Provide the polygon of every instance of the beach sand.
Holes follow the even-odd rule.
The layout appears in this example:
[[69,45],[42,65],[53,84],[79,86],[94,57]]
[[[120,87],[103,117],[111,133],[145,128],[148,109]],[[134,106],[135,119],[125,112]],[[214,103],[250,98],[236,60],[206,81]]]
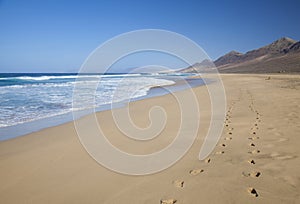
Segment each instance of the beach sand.
[[[47,129],[21,137],[0,142],[0,203],[128,203],[132,204],[141,203],[254,203],[300,203],[300,101],[300,75],[253,75],[223,74],[222,79],[226,90],[227,104],[228,110],[222,136],[212,154],[204,161],[198,161],[198,155],[205,136],[209,127],[210,107],[207,90],[205,86],[193,88],[199,100],[200,116],[200,129],[194,144],[184,157],[171,167],[159,173],[146,176],[132,176],[115,173],[101,166],[93,160],[85,150],[79,141],[73,123],[69,123]],[[175,98],[171,94],[130,103],[130,108],[133,120],[138,126],[145,127],[149,124],[148,111],[154,104],[164,107],[168,117],[166,127],[158,137],[148,142],[134,141],[123,136],[113,123],[110,110],[96,114],[105,133],[109,135],[109,139],[114,145],[123,150],[132,153],[143,154],[158,151],[170,143],[174,138],[178,129],[180,114]],[[185,91],[177,93],[184,95]]]

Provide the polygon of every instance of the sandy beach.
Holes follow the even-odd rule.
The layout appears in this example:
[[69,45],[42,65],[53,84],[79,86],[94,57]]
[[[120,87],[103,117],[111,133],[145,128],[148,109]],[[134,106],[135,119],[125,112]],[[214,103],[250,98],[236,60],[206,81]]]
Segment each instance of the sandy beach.
[[[200,116],[199,121],[200,127],[196,140],[185,156],[173,166],[159,173],[145,176],[132,176],[119,174],[105,168],[94,161],[82,146],[77,136],[73,122],[50,128],[24,136],[0,142],[0,203],[128,203],[132,204],[143,203],[155,204],[166,203],[300,203],[300,141],[299,137],[300,127],[300,75],[289,75],[221,74],[226,92],[227,104],[227,114],[222,136],[211,155],[204,161],[198,161],[198,155],[202,144],[209,127],[210,113],[210,104],[206,86],[193,88],[199,101]],[[157,138],[147,142],[134,141],[123,136],[113,122],[111,111],[105,111],[97,113],[97,117],[105,133],[110,135],[109,139],[112,144],[124,151],[137,154],[144,154],[158,151],[170,143],[173,139],[180,123],[180,115],[175,98],[170,95],[166,95],[130,103],[131,116],[136,125],[143,127],[149,125],[148,112],[153,105],[164,107],[168,117],[166,127]],[[184,95],[185,91],[177,93]]]

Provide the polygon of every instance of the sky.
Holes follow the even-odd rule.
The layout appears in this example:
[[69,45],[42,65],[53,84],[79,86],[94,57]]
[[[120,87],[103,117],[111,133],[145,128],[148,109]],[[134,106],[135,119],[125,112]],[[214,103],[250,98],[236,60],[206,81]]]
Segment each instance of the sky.
[[[41,1],[25,0],[0,0],[0,72],[77,72],[91,52],[104,42],[123,33],[141,29],[162,29],[178,33],[185,36],[198,44],[214,60],[232,50],[243,52],[266,45],[284,36],[300,41],[300,0],[284,0],[218,1],[191,1],[164,0],[114,1],[83,1],[45,0]],[[120,69],[148,64],[146,57],[140,57],[138,63],[132,60],[119,64]],[[146,60],[141,63],[141,59]]]

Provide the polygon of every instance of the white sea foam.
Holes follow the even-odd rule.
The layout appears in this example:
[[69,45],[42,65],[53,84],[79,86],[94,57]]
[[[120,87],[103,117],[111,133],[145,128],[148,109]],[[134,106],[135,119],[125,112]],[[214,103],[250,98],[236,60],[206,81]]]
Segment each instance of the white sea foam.
[[91,75],[63,75],[55,76],[57,75],[50,76],[52,75],[38,76],[27,76],[9,77],[0,77],[0,80],[20,80],[39,81],[44,81],[56,79],[70,79],[89,78],[108,78],[127,77],[137,77],[142,75],[138,73],[134,73],[132,74],[114,74],[100,75],[95,74]]
[[[27,83],[17,84],[10,84],[7,86],[0,86],[0,92],[1,96],[0,101],[0,107],[1,111],[0,116],[0,127],[6,127],[55,116],[65,114],[75,110],[83,110],[93,108],[101,107],[102,105],[119,102],[129,99],[141,97],[146,95],[151,87],[169,85],[174,83],[173,81],[154,77],[155,76],[142,76],[139,74],[131,74],[129,75],[103,75],[100,80],[100,76],[90,75],[85,75],[79,78],[75,75],[57,76],[40,76],[36,77],[32,76],[14,77],[20,80],[31,81]],[[73,100],[73,89],[76,84],[80,84],[83,91],[80,96],[82,103],[78,103],[75,107],[72,106]],[[41,81],[50,79],[57,79],[55,82],[41,83]],[[97,87],[96,92],[93,88],[96,83]]]

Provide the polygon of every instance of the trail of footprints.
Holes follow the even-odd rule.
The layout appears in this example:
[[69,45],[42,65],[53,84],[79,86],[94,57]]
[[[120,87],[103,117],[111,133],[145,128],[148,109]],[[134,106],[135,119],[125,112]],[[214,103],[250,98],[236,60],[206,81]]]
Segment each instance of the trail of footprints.
[[[255,109],[254,105],[254,101],[252,95],[248,92],[249,97],[250,95],[251,102],[249,106],[250,111],[256,114],[256,118],[253,127],[251,127],[250,131],[250,135],[252,136],[248,137],[248,139],[250,141],[249,145],[250,151],[247,152],[252,156],[250,157],[248,161],[249,165],[254,166],[255,166],[256,162],[256,161],[253,157],[261,152],[259,149],[256,149],[256,143],[260,138],[261,137],[257,136],[257,131],[259,128],[259,124],[261,121],[260,116],[261,116],[259,112]],[[249,172],[242,172],[242,174],[244,177],[248,177],[257,178],[261,176],[261,172],[254,170],[253,170]],[[255,197],[258,197],[259,195],[258,191],[253,187],[249,187],[248,190],[249,194]]]
[[[253,127],[251,127],[250,132],[251,136],[247,139],[250,141],[249,145],[250,149],[251,150],[247,152],[252,156],[256,156],[255,155],[260,153],[260,149],[256,149],[256,141],[260,139],[257,135],[257,131],[259,128],[259,124],[261,121],[260,116],[261,116],[259,112],[254,108],[254,101],[252,96],[249,92],[248,94],[251,102],[249,106],[250,111],[256,114],[256,118]],[[235,102],[234,101],[231,105],[231,106],[227,112],[225,122],[225,127],[227,128],[228,132],[228,136],[224,138],[225,141],[229,141],[233,139],[233,136],[232,138],[234,128],[230,126],[232,125],[230,120],[233,108],[235,104]],[[261,172],[254,170],[247,172],[242,172],[243,177],[248,177],[257,178],[261,176]],[[254,188],[249,186],[248,190],[249,194],[255,197],[259,197],[258,191]],[[256,163],[256,161],[251,156],[248,161],[249,165],[253,167]],[[223,143],[219,145],[222,147],[226,147],[226,145],[227,144]],[[216,152],[216,154],[220,154],[220,152]],[[222,154],[225,152],[221,150]]]
[[[227,136],[223,139],[228,142],[232,140],[233,138],[233,132],[234,128],[232,127],[231,126],[231,121],[232,113],[234,106],[236,102],[232,102],[231,105],[228,110],[226,114],[224,125],[227,132]],[[225,153],[225,151],[223,150],[219,151],[218,151],[214,154],[218,155],[221,155]],[[226,148],[227,144],[225,142],[218,145],[222,148]]]
[[[249,107],[252,112],[256,113],[256,120],[253,126],[250,130],[251,136],[247,139],[250,141],[249,145],[250,149],[249,154],[255,156],[255,155],[260,153],[260,150],[256,149],[256,145],[255,141],[261,139],[257,135],[257,131],[259,128],[259,124],[261,121],[260,117],[260,113],[254,108],[254,101],[251,94],[247,93],[250,95],[251,103]],[[227,135],[224,139],[225,141],[230,142],[233,138],[233,132],[234,128],[232,127],[231,126],[231,116],[235,103],[236,102],[232,102],[226,114],[224,125],[227,131],[228,137]],[[257,178],[261,176],[262,173],[260,171],[252,170],[253,171],[246,172],[242,172],[242,175],[245,177]],[[186,183],[182,180],[175,180],[174,182],[173,180],[173,185],[177,188],[184,188]],[[188,172],[192,176],[196,176],[204,172],[204,169],[198,168],[200,169],[193,169]],[[170,198],[172,199],[164,199],[160,200],[160,204],[172,204],[177,203],[176,199]],[[259,195],[258,191],[253,187],[249,187],[248,189],[248,193],[254,197],[258,197]],[[217,155],[221,155],[225,153],[223,149],[227,147],[227,144],[224,142],[219,145],[222,150],[215,153]],[[254,166],[255,166],[256,162],[251,156],[248,161],[249,165]],[[208,164],[211,163],[211,158],[207,158],[204,162]]]
[[[233,128],[228,125],[232,122],[230,121],[231,115],[231,113],[233,109],[235,102],[233,102],[232,105],[227,112],[224,124],[227,128],[229,132],[228,133],[229,136],[224,139],[225,140],[229,141],[232,140],[232,134]],[[168,198],[170,199],[162,199],[160,200],[160,204],[172,204],[177,203],[177,200],[173,198]],[[198,168],[200,169],[193,169],[189,171],[189,174],[192,176],[196,176],[204,172],[204,169]],[[186,183],[182,180],[175,180],[174,182],[173,180],[173,185],[177,188],[184,188],[185,184]],[[220,151],[218,151],[214,154],[218,155],[221,155],[225,153],[224,149]],[[208,158],[203,161],[208,164],[212,162],[211,158]],[[220,146],[221,148],[225,148],[226,146],[226,144],[225,143],[221,143]]]

